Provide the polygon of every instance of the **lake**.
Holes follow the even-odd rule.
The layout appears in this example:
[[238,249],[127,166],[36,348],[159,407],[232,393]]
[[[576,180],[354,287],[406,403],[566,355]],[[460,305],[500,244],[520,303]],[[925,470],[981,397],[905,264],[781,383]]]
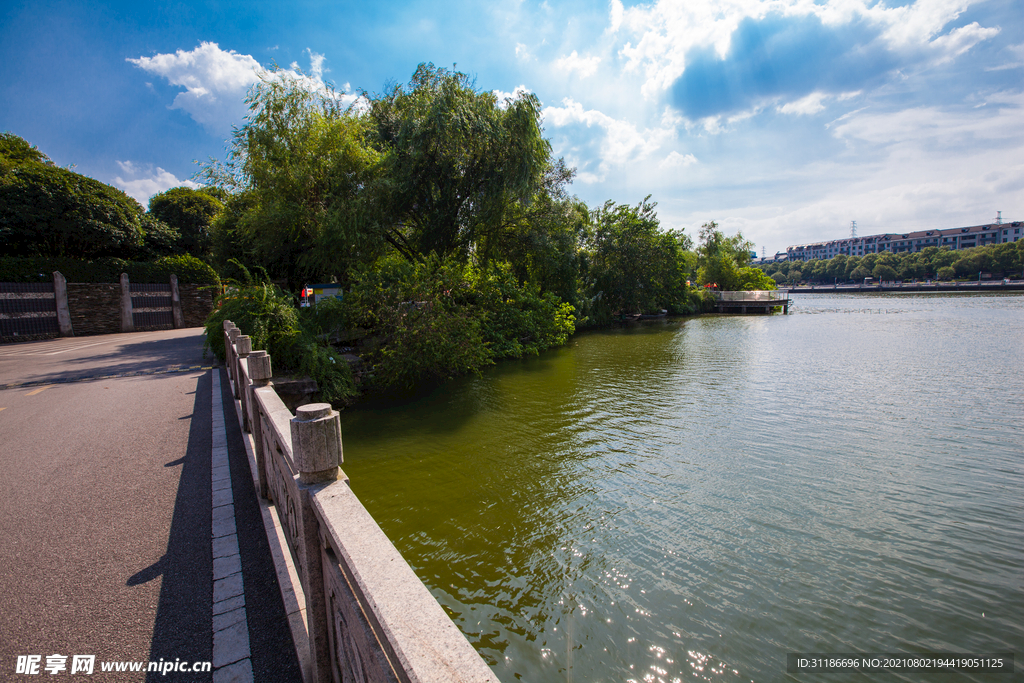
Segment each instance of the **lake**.
[[[565,348],[457,380],[408,403],[343,412],[344,466],[354,490],[393,542],[502,681],[760,681],[809,679],[786,673],[786,652],[1024,652],[1024,295],[878,295],[800,294],[787,316],[705,316],[576,335]],[[943,680],[994,680],[990,675],[942,674]],[[916,680],[932,674],[907,674],[890,680]]]

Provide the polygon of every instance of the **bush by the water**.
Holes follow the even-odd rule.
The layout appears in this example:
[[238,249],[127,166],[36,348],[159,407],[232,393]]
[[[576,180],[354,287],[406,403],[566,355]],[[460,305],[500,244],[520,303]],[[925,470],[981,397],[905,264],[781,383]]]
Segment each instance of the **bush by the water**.
[[394,255],[361,272],[344,300],[350,322],[359,327],[374,331],[362,357],[369,367],[371,384],[381,388],[411,386],[423,380],[441,380],[478,370],[501,358],[520,358],[564,343],[575,330],[574,308],[549,292],[542,292],[535,286],[518,282],[507,263],[495,263],[485,268],[433,256],[415,264]]
[[273,370],[309,376],[317,382],[319,395],[322,400],[334,404],[342,403],[354,395],[356,391],[350,367],[340,354],[328,345],[326,340],[301,324],[299,314],[292,297],[271,284],[230,289],[216,300],[214,310],[205,322],[207,347],[223,362],[225,355],[223,332],[223,320],[231,320],[252,342],[252,348],[265,350],[270,354]]

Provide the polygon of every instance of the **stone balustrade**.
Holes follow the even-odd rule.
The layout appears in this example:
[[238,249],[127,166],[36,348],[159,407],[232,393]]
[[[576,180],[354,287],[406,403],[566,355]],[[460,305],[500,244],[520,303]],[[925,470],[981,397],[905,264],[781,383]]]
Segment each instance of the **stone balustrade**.
[[229,321],[223,322],[227,368],[235,396],[241,402],[244,428],[253,436],[260,495],[274,503],[305,597],[311,682],[306,683],[401,681],[429,683],[498,682],[495,676],[430,593],[350,489],[347,478],[342,471],[343,453],[339,414],[328,403],[301,405],[293,416],[272,387],[271,357],[264,351],[251,349],[251,340]]

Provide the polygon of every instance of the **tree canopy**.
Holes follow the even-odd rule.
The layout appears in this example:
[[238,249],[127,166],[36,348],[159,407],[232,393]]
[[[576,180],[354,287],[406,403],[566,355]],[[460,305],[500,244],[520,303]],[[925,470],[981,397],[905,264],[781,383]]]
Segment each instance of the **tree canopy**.
[[197,190],[187,187],[176,187],[157,194],[151,197],[149,203],[149,212],[151,216],[177,232],[179,236],[179,246],[182,251],[200,257],[208,255],[212,245],[210,227],[213,221],[223,209],[223,202],[204,189]]
[[0,239],[9,255],[71,256],[86,258],[112,256],[129,258],[137,254],[143,243],[142,207],[133,199],[120,190],[78,173],[41,162],[26,154],[19,163],[6,167],[0,175]]

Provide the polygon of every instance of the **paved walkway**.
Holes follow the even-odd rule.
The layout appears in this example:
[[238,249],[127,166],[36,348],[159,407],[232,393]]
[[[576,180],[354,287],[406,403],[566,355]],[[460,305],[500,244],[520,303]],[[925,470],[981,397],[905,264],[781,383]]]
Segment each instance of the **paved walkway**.
[[[201,329],[64,339],[0,347],[0,544],[0,680],[35,680],[34,669],[48,680],[77,679],[92,656],[93,675],[82,680],[113,681],[301,681],[285,609],[226,378],[202,353]],[[142,673],[152,661],[164,670]],[[197,663],[206,671],[183,670]]]

